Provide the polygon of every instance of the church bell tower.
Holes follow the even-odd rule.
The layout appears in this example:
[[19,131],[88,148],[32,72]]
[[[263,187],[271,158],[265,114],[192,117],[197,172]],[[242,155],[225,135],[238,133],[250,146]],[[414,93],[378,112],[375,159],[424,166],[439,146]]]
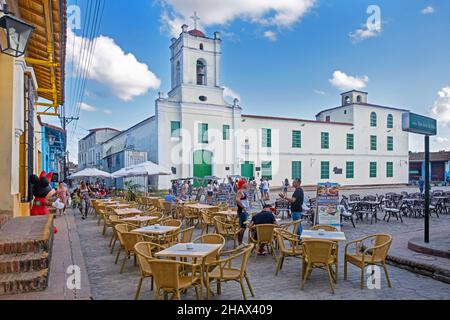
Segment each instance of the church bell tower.
[[221,44],[221,36],[219,32],[215,32],[213,38],[209,38],[201,31],[197,29],[197,22],[199,19],[196,14],[192,18],[196,27],[190,31],[187,25],[182,25],[182,32],[177,40],[173,37],[171,47],[171,90],[169,93],[169,100],[180,102],[207,104],[224,105],[223,90],[220,84]]

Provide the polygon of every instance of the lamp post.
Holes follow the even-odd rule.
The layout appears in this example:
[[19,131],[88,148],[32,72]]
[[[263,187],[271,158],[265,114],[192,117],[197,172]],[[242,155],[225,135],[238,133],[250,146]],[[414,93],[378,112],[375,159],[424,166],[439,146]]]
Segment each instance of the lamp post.
[[0,19],[0,51],[3,53],[16,58],[21,56],[25,54],[28,43],[34,28],[33,26],[13,16],[9,10],[7,4],[3,4],[3,8],[0,12],[3,12],[4,14]]

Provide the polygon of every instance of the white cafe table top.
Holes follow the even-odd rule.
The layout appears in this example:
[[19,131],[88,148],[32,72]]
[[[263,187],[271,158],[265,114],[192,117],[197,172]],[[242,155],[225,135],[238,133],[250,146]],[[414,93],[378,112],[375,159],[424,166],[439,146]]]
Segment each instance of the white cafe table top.
[[149,227],[145,227],[134,230],[132,231],[134,232],[146,234],[161,235],[165,234],[169,232],[178,230],[180,228],[168,226],[161,226],[157,227],[153,226],[147,226]]
[[345,241],[347,240],[344,232],[328,232],[326,231],[322,232],[310,230],[304,230],[301,236],[302,241],[303,240],[320,240],[341,241]]
[[195,244],[191,244],[192,248],[188,249],[187,244],[177,244],[169,248],[159,252],[155,254],[156,257],[165,258],[194,258],[201,259],[206,257],[213,253],[221,248],[221,244],[201,244],[197,243]]

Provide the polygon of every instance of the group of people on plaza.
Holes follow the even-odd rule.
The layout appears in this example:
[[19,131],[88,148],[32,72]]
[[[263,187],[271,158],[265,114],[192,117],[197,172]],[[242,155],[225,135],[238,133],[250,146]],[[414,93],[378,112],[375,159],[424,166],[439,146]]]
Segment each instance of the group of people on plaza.
[[[237,185],[238,191],[236,195],[237,215],[238,215],[240,230],[238,240],[239,245],[243,245],[243,240],[247,227],[252,234],[253,238],[257,238],[256,229],[256,225],[269,224],[277,224],[276,218],[273,209],[272,205],[264,203],[262,211],[252,216],[250,223],[248,223],[250,205],[249,200],[248,192],[250,185],[246,180],[240,180]],[[303,212],[304,196],[304,192],[301,186],[301,179],[294,179],[292,186],[295,189],[292,197],[288,197],[287,193],[289,188],[288,180],[286,179],[287,184],[279,196],[291,204],[292,217],[293,221],[301,220]],[[263,244],[259,249],[258,253],[261,255],[265,255],[265,249]],[[300,222],[297,232],[299,236],[303,233],[301,223]]]

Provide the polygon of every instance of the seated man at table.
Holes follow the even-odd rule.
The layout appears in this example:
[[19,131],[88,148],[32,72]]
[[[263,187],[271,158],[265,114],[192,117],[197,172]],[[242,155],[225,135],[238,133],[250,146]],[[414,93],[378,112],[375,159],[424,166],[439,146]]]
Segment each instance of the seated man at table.
[[[276,225],[278,224],[276,220],[276,218],[272,210],[272,206],[270,205],[264,205],[263,210],[263,211],[253,216],[251,221],[249,225],[250,232],[252,232],[252,237],[257,240],[257,236],[256,227],[257,225],[268,224],[272,224]],[[259,256],[260,255],[264,255],[265,254],[265,250],[264,245],[261,245],[258,251]]]
[[165,202],[169,202],[173,206],[174,202],[175,204],[176,198],[174,195],[172,190],[169,190],[168,194],[164,197]]

